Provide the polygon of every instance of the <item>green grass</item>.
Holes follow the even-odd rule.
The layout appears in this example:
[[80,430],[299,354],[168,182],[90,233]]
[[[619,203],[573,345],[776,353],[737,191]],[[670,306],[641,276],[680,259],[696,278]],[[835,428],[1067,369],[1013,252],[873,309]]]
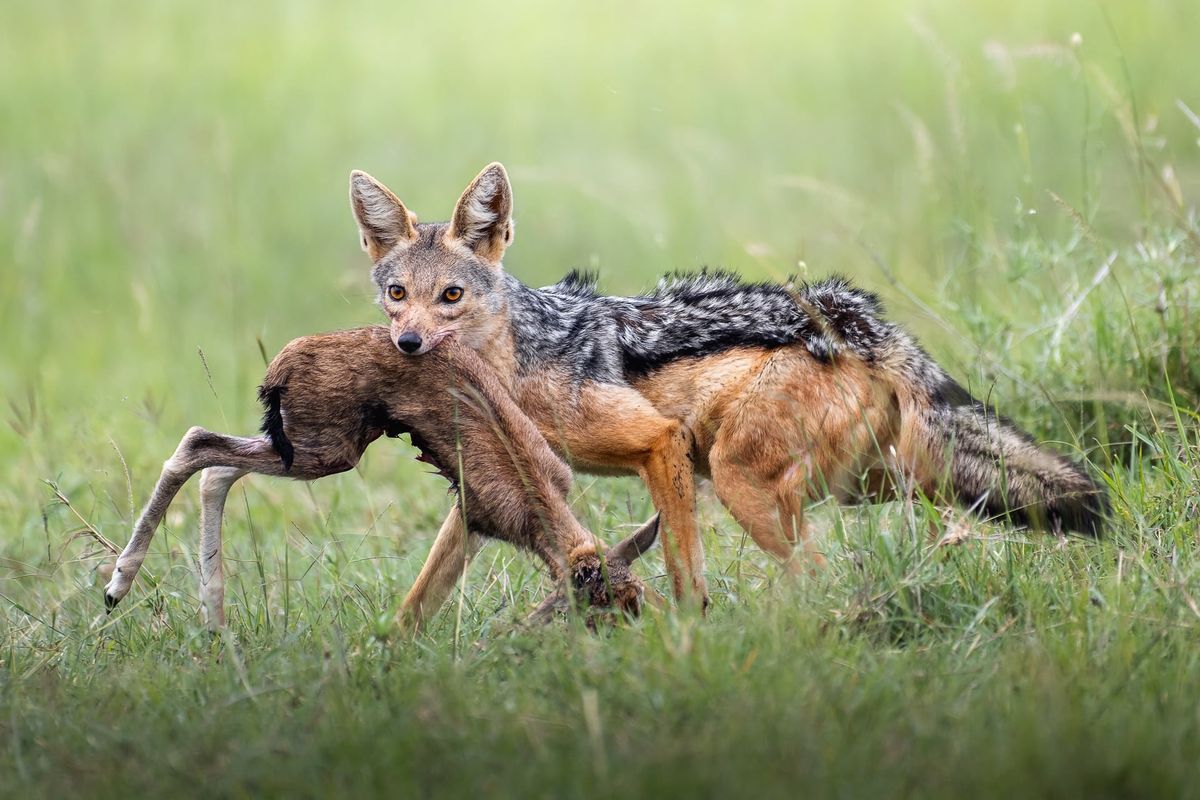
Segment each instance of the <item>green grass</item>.
[[[0,385],[7,401],[0,433],[0,794],[16,796],[375,794],[562,796],[1200,795],[1200,423],[1200,236],[1194,202],[1200,191],[1199,18],[1187,2],[921,2],[706,4],[386,4],[261,3],[230,7],[15,1],[6,4],[0,46]],[[931,548],[924,508],[814,509],[828,570],[789,584],[705,492],[701,512],[715,605],[708,621],[660,613],[598,636],[573,623],[526,631],[517,620],[548,588],[527,555],[492,544],[472,567],[462,595],[414,642],[378,636],[418,570],[447,505],[442,481],[420,473],[406,444],[379,443],[358,471],[307,486],[255,478],[233,493],[228,513],[229,634],[213,641],[198,623],[194,553],[199,508],[194,485],[180,495],[129,599],[106,618],[97,570],[105,555],[81,530],[86,523],[122,545],[164,459],[189,425],[252,432],[263,359],[298,334],[379,321],[346,200],[346,175],[357,166],[387,181],[423,219],[443,218],[476,169],[497,158],[511,169],[520,227],[506,266],[529,283],[547,283],[574,266],[597,268],[608,291],[638,291],[665,271],[717,263],[759,278],[843,272],[878,292],[953,374],[1040,436],[1090,462],[1113,489],[1115,531],[1102,543],[1068,542],[981,525],[962,547]],[[581,520],[609,538],[650,511],[637,481],[579,478],[573,499]],[[655,555],[640,570],[664,590],[661,560]]]

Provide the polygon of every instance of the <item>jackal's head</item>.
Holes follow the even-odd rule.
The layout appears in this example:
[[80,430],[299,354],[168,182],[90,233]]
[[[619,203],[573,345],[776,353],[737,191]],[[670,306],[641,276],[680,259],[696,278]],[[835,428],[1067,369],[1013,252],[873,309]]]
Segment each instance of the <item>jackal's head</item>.
[[502,274],[502,256],[513,240],[512,193],[506,172],[500,163],[491,163],[471,182],[456,204],[450,223],[421,223],[387,187],[361,170],[350,173],[350,202],[360,233],[362,246],[374,263],[373,277],[380,294],[379,303],[391,321],[392,339],[402,352],[413,355],[426,353],[452,334],[477,351],[500,326],[501,293],[495,291]]

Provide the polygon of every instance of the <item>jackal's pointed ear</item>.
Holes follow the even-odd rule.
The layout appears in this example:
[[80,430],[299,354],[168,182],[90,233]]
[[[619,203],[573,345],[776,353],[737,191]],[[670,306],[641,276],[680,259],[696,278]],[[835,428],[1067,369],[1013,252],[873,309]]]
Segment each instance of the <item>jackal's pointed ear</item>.
[[350,200],[353,213],[359,228],[362,247],[375,262],[401,242],[412,242],[416,237],[415,218],[388,188],[365,172],[354,170],[350,177]]
[[507,247],[513,242],[514,226],[512,218],[512,191],[506,171],[500,163],[492,162],[470,184],[457,202],[451,222],[449,236],[471,249],[482,259],[492,264],[499,265]]

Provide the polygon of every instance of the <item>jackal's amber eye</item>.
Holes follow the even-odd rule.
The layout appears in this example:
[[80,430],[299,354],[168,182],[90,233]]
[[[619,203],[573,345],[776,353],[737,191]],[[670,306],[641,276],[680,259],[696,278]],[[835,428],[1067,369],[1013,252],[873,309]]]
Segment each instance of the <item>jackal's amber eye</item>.
[[451,286],[444,291],[442,297],[444,301],[451,303],[459,301],[463,295],[463,290],[461,287]]
[[405,299],[406,295],[406,291],[404,287],[397,285],[392,285],[388,287],[388,296],[395,301],[401,301]]

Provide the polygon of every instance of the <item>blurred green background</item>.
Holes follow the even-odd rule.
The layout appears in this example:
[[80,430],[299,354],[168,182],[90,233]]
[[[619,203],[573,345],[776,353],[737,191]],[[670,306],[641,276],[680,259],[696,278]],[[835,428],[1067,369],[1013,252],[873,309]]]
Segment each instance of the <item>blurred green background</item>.
[[[863,793],[904,794],[930,774],[964,790],[1090,792],[1089,775],[1133,794],[1195,787],[1195,609],[1200,472],[1194,411],[1200,399],[1200,231],[1200,15],[1193,0],[761,2],[155,3],[7,0],[0,28],[0,545],[0,772],[64,791],[87,787],[187,791],[195,764],[212,764],[218,794],[408,785],[484,790],[520,771],[534,795],[544,774],[585,795],[607,754],[628,769],[616,790],[785,791],[773,778],[802,772],[835,794],[848,774]],[[645,290],[665,271],[719,264],[758,279],[843,273],[877,292],[953,374],[1040,435],[1103,471],[1115,494],[1115,539],[1091,549],[998,534],[956,557],[933,560],[896,509],[815,514],[831,567],[794,591],[773,588],[774,569],[709,498],[701,511],[716,609],[703,627],[667,617],[606,641],[572,629],[509,639],[490,627],[529,606],[545,588],[526,556],[493,547],[471,573],[464,602],[421,641],[391,648],[373,638],[418,570],[447,503],[441,481],[421,475],[406,444],[376,446],[358,471],[306,486],[254,479],[230,503],[226,557],[235,650],[210,644],[195,621],[195,486],[182,492],[121,617],[103,618],[96,572],[104,552],[73,536],[83,523],[43,485],[54,480],[84,520],[121,545],[162,464],[189,425],[250,434],[261,414],[253,395],[266,359],[296,335],[381,321],[347,202],[347,173],[360,167],[386,182],[423,220],[444,219],[471,176],[492,159],[506,164],[514,184],[518,232],[505,266],[529,284],[545,285],[575,266],[597,269],[607,292]],[[581,478],[574,501],[582,520],[606,536],[650,511],[640,483]],[[155,754],[163,741],[174,771],[121,772],[128,753]],[[325,758],[363,764],[359,784],[321,769]]]
[[[241,425],[254,416],[247,390],[262,368],[256,337],[272,352],[296,334],[378,320],[345,198],[348,171],[361,167],[387,182],[423,219],[444,219],[465,183],[490,159],[506,163],[514,181],[519,230],[507,267],[529,283],[548,283],[573,266],[596,267],[610,292],[644,289],[663,271],[717,263],[757,276],[845,272],[900,302],[876,262],[881,260],[908,293],[932,301],[953,281],[952,303],[975,304],[1020,323],[1037,313],[1036,297],[1018,279],[1031,269],[1003,251],[1013,233],[1068,236],[1074,223],[1048,193],[1057,194],[1099,231],[1127,241],[1147,222],[1158,190],[1131,152],[1143,146],[1187,196],[1200,184],[1200,131],[1176,104],[1198,109],[1200,18],[1187,2],[1065,2],[1036,4],[919,2],[710,4],[684,3],[403,4],[256,3],[215,7],[199,4],[8,3],[0,36],[0,102],[3,385],[7,395],[34,393],[58,425],[80,426],[81,444],[136,425],[128,418],[148,394],[160,401],[171,431],[216,411],[194,350],[204,348],[225,413]],[[1053,263],[1037,265],[1040,276],[1060,289],[1076,275]],[[899,303],[895,315],[934,337],[919,308]],[[950,356],[972,357],[949,337]],[[19,446],[6,430],[1,453]]]

